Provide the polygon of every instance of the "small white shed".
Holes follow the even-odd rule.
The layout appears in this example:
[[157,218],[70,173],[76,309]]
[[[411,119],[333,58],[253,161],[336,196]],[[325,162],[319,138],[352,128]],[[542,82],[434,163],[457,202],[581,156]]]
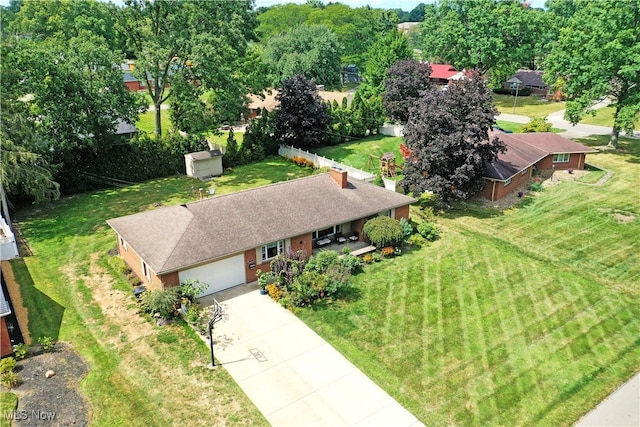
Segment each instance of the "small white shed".
[[219,149],[213,149],[215,150],[204,151],[185,154],[186,172],[188,176],[201,179],[222,175],[223,173],[222,158],[223,154]]

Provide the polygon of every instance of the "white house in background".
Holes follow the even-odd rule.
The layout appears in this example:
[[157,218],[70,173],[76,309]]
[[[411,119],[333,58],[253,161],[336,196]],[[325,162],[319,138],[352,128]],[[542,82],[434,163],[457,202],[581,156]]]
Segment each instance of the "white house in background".
[[6,260],[18,257],[19,254],[15,237],[14,233],[6,222],[4,218],[0,216],[0,260]]

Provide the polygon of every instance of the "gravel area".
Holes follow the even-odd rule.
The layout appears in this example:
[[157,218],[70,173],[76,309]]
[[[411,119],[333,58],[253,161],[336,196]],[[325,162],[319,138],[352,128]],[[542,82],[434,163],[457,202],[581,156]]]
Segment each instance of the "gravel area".
[[[71,346],[62,342],[57,342],[52,352],[34,351],[35,347],[31,349],[27,358],[18,362],[17,370],[23,381],[21,385],[11,390],[18,395],[19,400],[12,426],[87,426],[91,418],[91,406],[79,390],[79,381],[89,372],[89,366]],[[47,378],[46,373],[50,370],[54,372],[54,376]]]

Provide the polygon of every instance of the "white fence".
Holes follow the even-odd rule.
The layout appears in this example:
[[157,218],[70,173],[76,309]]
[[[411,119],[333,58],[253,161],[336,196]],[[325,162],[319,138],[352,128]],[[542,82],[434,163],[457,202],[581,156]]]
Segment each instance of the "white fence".
[[332,159],[329,159],[307,151],[296,148],[291,146],[281,145],[278,151],[278,154],[283,157],[292,158],[296,156],[304,158],[314,163],[317,168],[324,167],[339,168],[348,172],[348,175],[354,178],[369,182],[371,182],[375,179],[376,175],[370,172],[365,171],[351,166],[345,165]]
[[379,133],[384,135],[391,136],[403,136],[404,125],[385,123],[382,127],[379,128]]

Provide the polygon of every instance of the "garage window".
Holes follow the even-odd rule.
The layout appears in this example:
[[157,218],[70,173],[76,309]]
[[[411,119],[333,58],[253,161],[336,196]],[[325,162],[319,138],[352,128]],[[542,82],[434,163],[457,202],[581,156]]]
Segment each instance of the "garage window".
[[272,259],[276,257],[284,252],[284,239],[279,241],[275,242],[262,246],[262,258],[263,262]]
[[144,276],[150,281],[151,279],[150,275],[150,271],[147,265],[143,260],[142,263],[142,271]]

